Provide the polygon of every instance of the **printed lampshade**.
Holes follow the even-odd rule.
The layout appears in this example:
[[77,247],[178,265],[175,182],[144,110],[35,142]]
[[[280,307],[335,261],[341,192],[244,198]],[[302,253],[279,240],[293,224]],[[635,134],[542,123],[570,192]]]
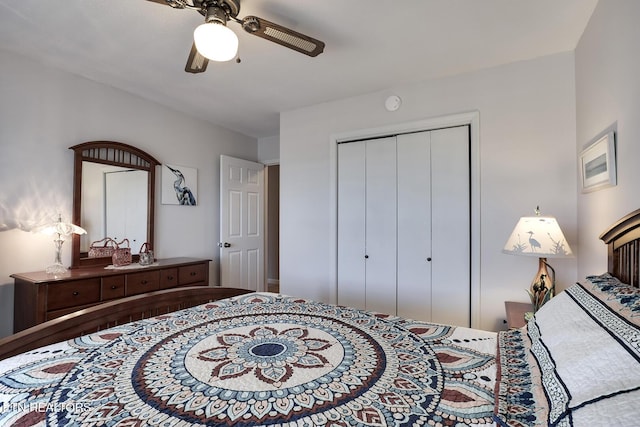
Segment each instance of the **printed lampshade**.
[[555,217],[537,216],[520,218],[504,247],[502,252],[507,254],[529,256],[544,258],[554,258],[569,257],[573,255],[571,249],[566,240]]

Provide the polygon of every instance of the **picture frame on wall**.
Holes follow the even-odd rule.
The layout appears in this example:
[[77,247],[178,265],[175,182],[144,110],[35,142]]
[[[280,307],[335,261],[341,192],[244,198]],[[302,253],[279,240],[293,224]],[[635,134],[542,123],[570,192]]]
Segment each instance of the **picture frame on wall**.
[[168,204],[188,206],[197,206],[197,169],[189,167],[164,164],[162,166],[161,186],[162,192],[162,204]]
[[615,146],[615,135],[614,131],[609,131],[602,136],[583,150],[580,155],[580,163],[582,183],[582,192],[589,192],[617,185],[616,161]]

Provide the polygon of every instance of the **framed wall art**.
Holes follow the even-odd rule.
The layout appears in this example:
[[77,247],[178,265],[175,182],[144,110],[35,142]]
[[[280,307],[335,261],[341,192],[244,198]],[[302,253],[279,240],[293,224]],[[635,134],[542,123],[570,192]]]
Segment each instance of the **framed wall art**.
[[162,204],[168,204],[192,206],[197,206],[197,169],[183,166],[163,164],[162,167],[161,185],[162,193]]
[[582,187],[582,192],[588,192],[597,190],[603,188],[617,185],[615,143],[615,135],[614,131],[609,131],[587,147],[581,152],[579,160],[581,169]]

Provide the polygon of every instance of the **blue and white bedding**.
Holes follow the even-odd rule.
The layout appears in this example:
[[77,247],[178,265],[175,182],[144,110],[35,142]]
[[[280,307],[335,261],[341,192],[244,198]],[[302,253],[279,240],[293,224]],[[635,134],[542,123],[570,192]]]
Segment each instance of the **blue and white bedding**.
[[133,323],[29,352],[0,362],[0,425],[173,426],[208,425],[231,426],[529,426],[640,426],[640,290],[626,286],[607,274],[574,285],[543,306],[525,328],[495,333],[422,322],[267,293],[248,294]]
[[499,424],[513,426],[631,426],[640,425],[640,290],[629,287],[608,274],[588,277],[582,284],[574,285],[551,300],[540,309],[525,328],[500,333],[498,339],[498,380],[496,386],[496,419]]
[[141,425],[178,426],[201,425],[243,426],[267,425],[298,426],[493,425],[496,333],[431,324],[272,294],[245,295],[118,327],[56,345],[46,347],[0,362],[0,425],[42,425],[57,426],[80,425],[135,426]]

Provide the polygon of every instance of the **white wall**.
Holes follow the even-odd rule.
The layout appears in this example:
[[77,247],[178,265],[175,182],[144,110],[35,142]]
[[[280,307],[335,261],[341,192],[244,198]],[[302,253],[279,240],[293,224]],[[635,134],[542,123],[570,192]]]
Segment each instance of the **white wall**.
[[[447,78],[435,80],[281,113],[280,136],[281,191],[281,224],[280,290],[285,293],[330,302],[335,294],[335,218],[333,190],[331,135],[375,128],[463,112],[480,111],[480,182],[481,228],[480,257],[481,282],[480,321],[475,327],[495,330],[503,327],[504,300],[529,301],[525,291],[537,270],[537,262],[530,258],[502,254],[501,250],[510,232],[520,216],[532,214],[536,205],[540,205],[544,214],[556,216],[570,244],[576,245],[576,184],[574,53],[565,53]],[[576,258],[554,262],[562,290],[576,280]],[[401,110],[389,113],[383,108],[384,99],[393,92],[403,99]]]
[[[48,237],[29,232],[36,225],[56,218],[60,212],[65,220],[71,219],[72,201],[73,153],[68,147],[90,140],[110,140],[128,143],[148,152],[161,162],[173,163],[198,168],[199,206],[193,207],[160,204],[160,197],[156,197],[156,256],[162,258],[181,256],[212,258],[210,276],[212,285],[218,283],[219,197],[219,157],[221,153],[257,161],[257,140],[189,117],[183,114],[116,89],[36,63],[10,53],[0,51],[0,209],[0,336],[11,334],[13,325],[13,283],[9,274],[41,270],[54,261],[53,241]],[[63,262],[70,263],[70,244],[66,243],[63,249]]]
[[280,144],[279,137],[277,134],[276,136],[260,138],[258,140],[258,161],[265,164],[270,165],[279,163],[280,149]]
[[578,195],[579,260],[578,269],[579,278],[591,274],[599,274],[606,271],[606,246],[598,237],[608,226],[628,213],[640,207],[638,187],[640,180],[640,169],[637,164],[640,159],[640,58],[637,51],[640,38],[640,3],[636,0],[608,0],[599,2],[576,49],[576,83],[577,135],[576,156],[586,144],[611,125],[617,126],[617,186]]

